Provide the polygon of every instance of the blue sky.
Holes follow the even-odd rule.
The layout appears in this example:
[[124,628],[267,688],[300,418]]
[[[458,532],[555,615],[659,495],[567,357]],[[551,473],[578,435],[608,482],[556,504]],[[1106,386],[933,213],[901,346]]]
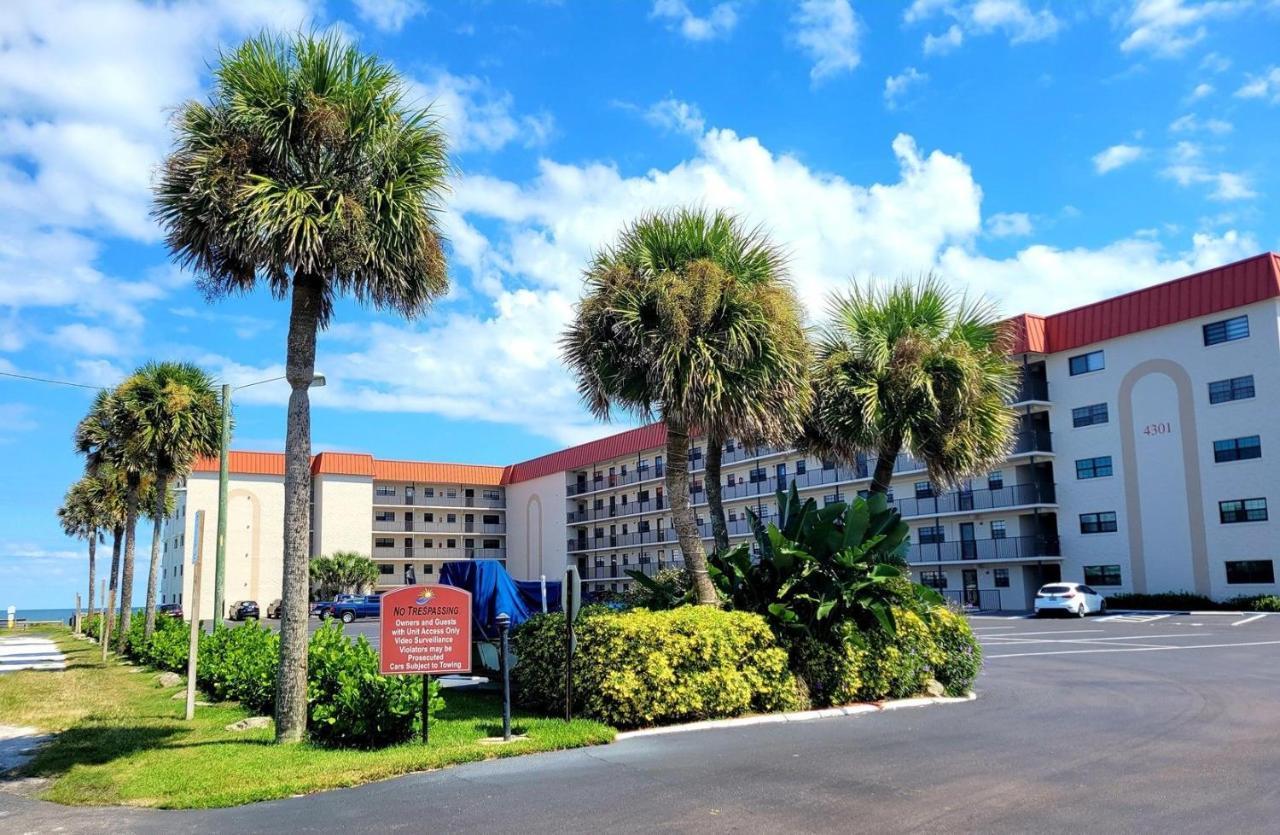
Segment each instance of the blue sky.
[[[452,138],[458,170],[447,215],[453,291],[423,319],[411,323],[345,303],[320,341],[318,366],[331,381],[312,401],[316,448],[360,450],[382,456],[504,464],[605,433],[581,408],[553,344],[579,293],[581,269],[588,254],[640,211],[684,203],[729,207],[765,227],[790,250],[793,278],[816,319],[826,294],[851,278],[937,270],[954,285],[995,298],[1005,311],[1047,313],[1280,246],[1273,207],[1280,183],[1267,155],[1280,128],[1280,69],[1273,58],[1280,4],[1272,0],[1066,2],[1062,0],[722,2],[417,2],[399,0],[166,3],[35,0],[6,4],[0,32],[0,371],[108,386],[148,358],[188,358],[234,385],[280,374],[287,308],[263,293],[208,303],[169,261],[148,214],[151,176],[168,143],[167,115],[181,101],[202,95],[218,49],[264,27],[330,29],[396,63],[422,105],[436,108]],[[60,536],[53,511],[81,468],[69,440],[91,392],[0,378],[0,605],[65,606],[84,582],[83,545]],[[236,447],[281,449],[286,391],[263,385],[240,393]]]

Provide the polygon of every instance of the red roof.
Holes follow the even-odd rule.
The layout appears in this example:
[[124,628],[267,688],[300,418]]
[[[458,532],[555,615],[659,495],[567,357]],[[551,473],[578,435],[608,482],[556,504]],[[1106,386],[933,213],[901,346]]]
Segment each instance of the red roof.
[[[283,476],[285,471],[283,453],[242,451],[233,451],[228,452],[229,472],[246,475],[268,475]],[[192,468],[192,472],[219,472],[218,457],[202,457],[195,460]]]
[[[1268,252],[1254,257],[1045,317],[1024,314],[1009,321],[1017,333],[1014,352],[1050,353],[1071,350],[1082,346],[1176,323],[1280,296],[1280,255]],[[1035,320],[1039,320],[1040,335],[1036,333]]]
[[363,476],[369,476],[373,475],[376,465],[375,461],[370,454],[354,453],[322,452],[313,457],[312,466],[312,474]]
[[496,486],[504,483],[504,473],[507,468],[495,466],[404,461],[373,460],[372,476],[377,479],[416,482],[471,484],[486,486]]
[[643,450],[665,446],[667,429],[663,423],[654,423],[509,466],[506,483],[515,483],[529,480],[558,472],[580,469],[593,463],[638,453]]

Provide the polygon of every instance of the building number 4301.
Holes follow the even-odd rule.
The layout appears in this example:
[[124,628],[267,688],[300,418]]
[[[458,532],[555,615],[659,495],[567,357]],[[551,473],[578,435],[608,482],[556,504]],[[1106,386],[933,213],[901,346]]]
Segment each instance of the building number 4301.
[[1149,436],[1171,434],[1172,430],[1172,426],[1170,422],[1161,422],[1146,425],[1143,430],[1143,434]]

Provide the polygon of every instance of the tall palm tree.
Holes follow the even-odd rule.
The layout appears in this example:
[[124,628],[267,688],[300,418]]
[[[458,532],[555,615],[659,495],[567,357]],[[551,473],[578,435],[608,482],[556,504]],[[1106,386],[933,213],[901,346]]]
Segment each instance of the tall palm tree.
[[152,481],[151,498],[146,514],[154,521],[145,608],[144,637],[149,638],[155,628],[163,523],[170,479],[188,474],[196,457],[217,455],[221,438],[221,403],[211,378],[199,367],[191,363],[153,362],[142,367],[118,387],[118,395],[134,429],[127,442],[131,455],[145,462]]
[[103,603],[103,625],[99,640],[101,644],[101,659],[106,660],[107,648],[114,620],[114,604],[118,583],[125,524],[125,480],[120,471],[109,465],[100,465],[93,472],[93,502],[103,515],[104,528],[110,531],[112,536],[112,554],[106,599]]
[[77,425],[75,439],[77,450],[86,455],[88,471],[96,474],[104,467],[112,467],[123,483],[124,518],[122,523],[124,542],[119,584],[120,600],[117,646],[119,652],[124,651],[131,621],[133,576],[137,523],[145,464],[128,443],[136,428],[116,389],[101,391],[95,398],[88,413]]
[[285,374],[291,388],[287,415],[281,655],[275,715],[278,741],[299,741],[305,733],[307,712],[308,546],[311,450],[308,387],[313,379],[317,330],[329,324],[336,299],[343,295],[413,318],[449,288],[439,216],[449,170],[445,137],[430,112],[410,105],[405,84],[392,66],[334,37],[262,35],[221,56],[209,102],[189,102],[177,113],[174,149],[163,165],[156,191],[156,214],[176,260],[194,269],[210,298],[246,292],[264,284],[276,298],[291,298]]
[[[778,339],[775,318],[799,327],[799,308],[781,273],[781,257],[762,235],[747,230],[729,213],[686,208],[646,215],[624,228],[615,244],[597,254],[587,269],[585,294],[561,342],[566,362],[576,372],[584,401],[597,416],[607,419],[615,406],[646,419],[658,414],[666,424],[667,485],[677,537],[700,603],[718,605],[718,597],[707,573],[705,553],[690,502],[688,458],[690,432],[796,425],[789,405],[779,414],[769,414],[789,388],[781,381],[792,373],[803,377],[805,352],[789,339]],[[806,395],[797,386],[794,393],[802,402]]]
[[815,402],[805,441],[813,452],[850,463],[860,452],[876,455],[871,491],[887,492],[898,453],[906,450],[926,464],[932,482],[944,488],[1001,463],[1011,446],[1017,415],[1008,405],[1016,389],[1017,367],[1008,359],[1009,339],[994,305],[957,294],[932,274],[917,280],[854,283],[847,292],[831,296],[829,320],[819,340],[813,378]]
[[104,510],[97,504],[94,494],[96,477],[86,474],[73,484],[64,497],[64,501],[57,511],[60,523],[66,535],[88,541],[88,591],[87,602],[88,618],[92,619],[95,610],[96,596],[96,548],[99,543],[106,516]]

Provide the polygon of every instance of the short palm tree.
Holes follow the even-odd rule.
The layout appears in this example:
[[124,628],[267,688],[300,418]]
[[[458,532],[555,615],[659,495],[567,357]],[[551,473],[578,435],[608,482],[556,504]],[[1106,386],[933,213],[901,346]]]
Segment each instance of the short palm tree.
[[170,479],[187,475],[196,457],[217,455],[221,438],[221,403],[211,378],[199,367],[191,363],[158,362],[145,365],[118,386],[117,393],[134,429],[127,442],[131,455],[145,462],[152,481],[152,500],[145,513],[154,521],[145,608],[144,636],[149,638],[155,628],[163,523]]
[[[132,593],[137,521],[146,463],[130,449],[128,442],[134,430],[130,417],[119,396],[118,390],[102,390],[95,398],[88,413],[78,424],[75,433],[76,449],[86,456],[88,472],[98,474],[109,467],[123,488],[123,512],[122,526],[124,539],[123,554],[119,580],[120,601],[117,646],[119,651],[124,652],[132,614]],[[116,578],[113,564],[113,584]]]
[[805,438],[810,451],[849,463],[861,452],[876,455],[871,491],[887,492],[897,455],[906,450],[926,464],[931,481],[945,488],[1001,463],[1012,444],[1017,415],[1008,405],[1016,388],[1017,368],[1008,358],[1009,342],[998,312],[991,304],[957,295],[932,274],[915,281],[854,283],[848,291],[831,296],[829,319],[817,345],[813,375],[814,407]]
[[105,660],[109,637],[112,633],[114,602],[117,593],[125,525],[125,480],[120,471],[110,465],[102,464],[86,475],[91,478],[91,500],[103,517],[104,529],[110,531],[112,536],[112,554],[106,599],[102,601],[103,609],[103,625],[100,637],[102,658]]
[[579,378],[579,390],[591,411],[606,420],[615,407],[649,420],[657,414],[666,424],[667,483],[674,527],[700,604],[717,605],[719,599],[706,571],[706,555],[690,503],[688,456],[691,431],[721,432],[799,426],[787,394],[803,403],[805,392],[787,381],[794,375],[803,380],[805,351],[791,337],[779,339],[779,321],[788,333],[799,332],[799,306],[781,274],[781,260],[776,250],[758,233],[745,231],[732,215],[695,209],[680,209],[643,216],[623,229],[616,243],[595,256],[587,270],[585,294],[562,340],[565,360]]
[[308,541],[311,451],[308,387],[313,379],[317,330],[329,323],[336,299],[343,295],[411,317],[421,314],[449,287],[439,216],[449,170],[445,138],[430,112],[410,106],[405,85],[392,66],[334,37],[262,35],[221,56],[209,102],[189,102],[177,112],[175,148],[163,165],[156,191],[156,214],[175,258],[193,269],[209,297],[246,292],[264,284],[275,297],[292,299],[285,368],[291,391],[287,415],[281,656],[275,716],[278,742],[302,740],[307,718]]
[[318,557],[311,561],[311,579],[322,597],[340,593],[358,593],[375,585],[379,576],[378,567],[368,556],[349,551],[339,551],[330,555]]
[[96,597],[96,546],[101,543],[102,530],[110,525],[103,508],[98,505],[94,497],[96,477],[87,473],[71,486],[57,512],[61,526],[66,535],[88,541],[88,588],[87,603],[88,617],[92,618],[95,611]]

